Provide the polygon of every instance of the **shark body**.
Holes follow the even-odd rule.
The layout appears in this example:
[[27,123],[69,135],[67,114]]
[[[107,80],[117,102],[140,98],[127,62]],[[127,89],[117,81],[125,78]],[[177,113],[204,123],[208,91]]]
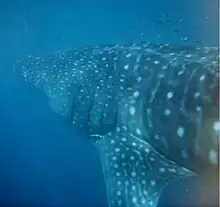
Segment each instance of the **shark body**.
[[16,63],[15,68],[16,72],[31,85],[41,90],[47,95],[50,105],[55,112],[67,118],[74,127],[87,133],[89,138],[100,152],[102,165],[110,207],[156,207],[161,194],[165,186],[172,180],[200,174],[204,168],[217,163],[218,132],[219,128],[218,113],[218,81],[219,77],[218,64],[218,48],[212,47],[205,47],[201,48],[170,45],[158,45],[146,42],[127,45],[112,45],[78,48],[45,55],[41,57],[29,57]]

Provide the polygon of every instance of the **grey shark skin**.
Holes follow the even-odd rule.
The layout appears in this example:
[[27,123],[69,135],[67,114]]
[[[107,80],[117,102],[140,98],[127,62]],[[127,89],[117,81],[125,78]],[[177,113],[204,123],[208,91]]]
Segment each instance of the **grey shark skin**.
[[87,132],[88,136],[99,151],[101,159],[108,197],[109,207],[156,207],[161,194],[165,186],[173,180],[202,173],[203,169],[217,164],[218,131],[220,127],[218,119],[218,82],[219,78],[218,63],[219,59],[218,48],[212,47],[199,48],[195,47],[168,45],[158,45],[146,42],[127,45],[113,45],[78,48],[45,55],[41,57],[29,57],[16,63],[15,70],[29,84],[41,90],[47,95],[50,105],[56,113],[67,118],[77,129]]

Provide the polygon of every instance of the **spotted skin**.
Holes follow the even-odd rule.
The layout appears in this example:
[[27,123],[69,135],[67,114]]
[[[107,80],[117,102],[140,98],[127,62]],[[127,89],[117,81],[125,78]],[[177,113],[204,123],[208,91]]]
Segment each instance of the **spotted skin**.
[[136,44],[126,45],[113,45],[79,48],[46,55],[42,57],[29,57],[16,63],[15,70],[29,84],[41,90],[48,96],[50,104],[54,111],[70,120],[76,129],[86,132],[99,151],[102,163],[109,203],[109,207],[156,207],[164,187],[172,180],[200,174],[205,167],[216,163],[219,124],[217,111],[219,104],[217,96],[219,75],[218,66],[218,48],[212,47],[197,48],[193,47],[183,47],[172,45],[158,45],[146,42]]

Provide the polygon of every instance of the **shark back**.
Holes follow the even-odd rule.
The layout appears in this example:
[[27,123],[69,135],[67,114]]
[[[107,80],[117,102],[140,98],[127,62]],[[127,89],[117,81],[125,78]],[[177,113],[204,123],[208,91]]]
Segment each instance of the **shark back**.
[[139,44],[86,47],[79,49],[68,50],[61,53],[49,54],[41,58],[30,57],[16,64],[16,71],[23,76],[26,81],[40,89],[48,96],[51,107],[59,114],[68,118],[73,125],[86,132],[100,152],[109,200],[109,206],[124,206],[128,207],[143,206],[156,206],[161,193],[168,182],[176,178],[196,175],[192,171],[201,173],[204,167],[216,162],[219,124],[218,117],[218,82],[219,78],[218,65],[218,49],[214,47],[197,48],[193,47],[181,47],[173,45],[157,45],[150,43],[144,42]]

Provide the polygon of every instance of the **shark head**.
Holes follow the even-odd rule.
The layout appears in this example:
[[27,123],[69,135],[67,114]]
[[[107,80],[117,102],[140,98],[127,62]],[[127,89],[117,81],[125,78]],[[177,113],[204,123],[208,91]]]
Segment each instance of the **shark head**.
[[[77,68],[81,67],[84,68],[81,55],[79,53],[78,57],[74,57],[77,53],[77,51],[70,50],[65,52],[69,57],[68,61],[63,53],[50,54],[46,54],[43,60],[39,57],[28,56],[25,60],[17,62],[14,67],[17,74],[26,82],[31,86],[40,90],[47,95],[50,105],[53,109],[55,111],[62,116],[66,116],[70,115],[73,102],[74,90],[77,90],[77,84],[79,84],[80,80],[79,74],[82,72]],[[76,54],[72,56],[73,59],[71,60],[71,54]],[[71,70],[73,72],[70,74]],[[79,77],[79,79],[76,78]]]
[[48,98],[50,105],[57,114],[67,117],[71,124],[86,132],[100,153],[110,206],[140,207],[156,207],[163,189],[171,180],[201,174],[205,168],[218,165],[218,155],[220,122],[218,117],[219,103],[218,93],[219,83],[218,58],[218,49],[210,47],[199,48],[193,47],[184,47],[169,45],[158,45],[145,42],[140,44],[100,46],[69,50],[39,57],[29,57],[16,63],[15,70],[26,82],[44,92]]

